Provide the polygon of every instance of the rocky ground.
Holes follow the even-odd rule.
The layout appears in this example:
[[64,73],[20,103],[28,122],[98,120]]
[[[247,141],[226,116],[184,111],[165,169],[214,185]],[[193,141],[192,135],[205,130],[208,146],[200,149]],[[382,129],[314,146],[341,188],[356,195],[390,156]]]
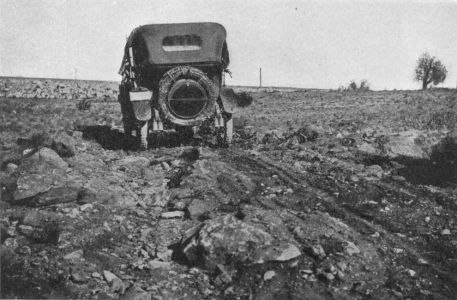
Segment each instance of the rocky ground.
[[[17,89],[15,97],[0,98],[1,270],[1,294],[2,298],[169,299],[407,299],[453,299],[457,290],[457,91],[451,90],[367,92],[363,93],[305,91],[277,92],[253,92],[254,104],[238,112],[235,119],[235,143],[229,148],[218,148],[209,141],[168,139],[166,146],[137,152],[132,141],[123,137],[120,110],[113,90],[104,95],[105,85],[97,82],[74,83],[101,94],[82,97],[89,104],[82,106],[74,98],[29,96],[30,87],[44,82],[23,79],[24,94],[8,80],[2,79],[3,94]],[[49,81],[49,86],[61,84]]]

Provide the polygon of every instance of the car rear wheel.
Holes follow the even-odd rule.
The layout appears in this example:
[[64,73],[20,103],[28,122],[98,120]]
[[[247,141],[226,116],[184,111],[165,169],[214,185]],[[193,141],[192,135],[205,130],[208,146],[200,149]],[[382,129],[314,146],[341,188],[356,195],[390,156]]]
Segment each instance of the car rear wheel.
[[130,137],[132,134],[133,129],[132,126],[125,121],[124,122],[123,126],[124,130],[124,134],[128,137]]
[[233,136],[233,119],[231,115],[227,120],[225,120],[224,128],[225,130],[225,143],[228,145],[232,144]]
[[216,128],[217,142],[219,146],[227,147],[232,143],[233,137],[233,119],[230,114],[230,116],[228,116],[224,117],[224,126],[219,128]]
[[137,131],[137,138],[140,150],[146,150],[148,147],[148,143],[147,139],[148,135],[148,122],[146,121],[147,122],[143,122],[138,126]]

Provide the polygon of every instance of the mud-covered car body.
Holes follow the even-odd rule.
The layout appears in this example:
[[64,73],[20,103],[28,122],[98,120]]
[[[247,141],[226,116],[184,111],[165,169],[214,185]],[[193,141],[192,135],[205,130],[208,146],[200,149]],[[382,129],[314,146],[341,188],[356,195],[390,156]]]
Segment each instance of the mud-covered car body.
[[223,77],[229,63],[229,55],[226,40],[226,31],[222,25],[215,23],[182,23],[180,24],[155,24],[141,26],[133,30],[128,39],[125,48],[120,73],[123,77],[120,87],[119,100],[122,112],[125,133],[129,135],[135,131],[142,147],[147,147],[147,140],[148,132],[170,129],[180,130],[192,128],[211,123],[226,142],[230,144],[233,127],[229,103],[224,106],[224,100],[220,93]]

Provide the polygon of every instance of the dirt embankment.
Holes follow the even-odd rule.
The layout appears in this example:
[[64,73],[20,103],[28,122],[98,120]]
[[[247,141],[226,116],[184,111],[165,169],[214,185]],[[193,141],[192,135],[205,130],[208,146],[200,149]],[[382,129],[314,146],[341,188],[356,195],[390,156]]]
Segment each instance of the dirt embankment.
[[121,133],[120,110],[116,101],[95,101],[87,111],[79,111],[74,101],[0,98],[1,117],[0,144],[2,297],[129,299],[358,299],[370,298],[452,299],[456,291],[457,275],[457,138],[455,129],[455,91],[437,90],[424,92],[372,92],[363,94],[313,91],[252,93],[254,104],[235,115],[235,144],[229,149],[216,148],[209,142],[169,139],[167,146],[140,152]]

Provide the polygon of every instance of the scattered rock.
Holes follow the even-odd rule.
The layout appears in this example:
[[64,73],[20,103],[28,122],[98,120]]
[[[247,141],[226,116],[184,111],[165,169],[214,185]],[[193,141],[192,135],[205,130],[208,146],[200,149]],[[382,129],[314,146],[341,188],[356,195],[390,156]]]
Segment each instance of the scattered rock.
[[71,273],[71,280],[76,283],[84,283],[86,282],[88,278],[80,271],[75,271]]
[[148,265],[150,269],[169,269],[171,268],[171,264],[169,262],[165,262],[157,260],[152,260],[148,262]]
[[441,235],[444,235],[442,236],[446,235],[450,235],[451,233],[449,229],[444,229],[441,231]]
[[185,213],[182,211],[171,211],[169,212],[165,212],[161,214],[161,218],[167,219],[176,218],[183,218]]
[[347,241],[347,245],[345,249],[345,250],[349,256],[351,256],[355,254],[359,254],[360,253],[360,249],[353,243],[349,241]]
[[81,249],[72,252],[64,256],[64,259],[67,260],[80,260],[82,258],[83,254],[83,250]]
[[322,246],[320,245],[313,245],[311,248],[311,252],[314,256],[322,259],[323,258],[327,255],[326,254]]
[[25,156],[26,156],[34,151],[36,149],[30,148],[26,149],[24,149],[22,153],[24,157]]
[[194,199],[187,208],[192,219],[197,219],[203,215],[208,212],[208,207],[207,203],[203,201],[198,199]]
[[295,258],[299,257],[301,254],[301,253],[297,246],[296,246],[292,244],[288,244],[286,248],[282,250],[282,251],[279,256],[275,257],[275,259],[273,260],[280,261],[288,261]]
[[359,182],[360,180],[361,179],[357,176],[355,175],[350,175],[349,180],[352,182]]
[[171,261],[173,253],[174,252],[170,249],[162,249],[157,251],[157,258],[161,260],[162,261],[167,262]]
[[335,278],[335,276],[331,273],[323,272],[325,273],[322,273],[325,278],[329,281],[333,281]]
[[265,273],[263,277],[264,281],[266,281],[270,280],[276,275],[275,271],[271,270],[270,270],[266,272]]
[[119,299],[120,300],[151,300],[151,295],[147,292],[145,291],[135,284],[130,287],[127,290]]
[[93,209],[93,205],[90,203],[86,203],[88,204],[84,204],[79,207],[80,211],[92,210]]
[[366,143],[362,143],[362,144],[357,146],[357,148],[361,153],[369,155],[379,155],[380,153],[379,149],[375,148],[372,144]]
[[115,279],[119,279],[116,275],[109,271],[105,270],[103,271],[103,275],[106,281],[109,282],[113,281]]
[[110,287],[110,291],[116,293],[116,292],[120,294],[124,294],[126,289],[126,287],[122,280],[116,277],[112,279]]
[[12,163],[8,163],[6,166],[6,171],[8,174],[12,174],[16,172],[15,171],[19,168],[18,167],[16,164]]
[[161,163],[161,167],[165,170],[163,171],[170,171],[172,169],[168,163],[164,161],[164,162]]
[[397,254],[400,254],[404,252],[405,251],[401,248],[393,248],[393,252]]

